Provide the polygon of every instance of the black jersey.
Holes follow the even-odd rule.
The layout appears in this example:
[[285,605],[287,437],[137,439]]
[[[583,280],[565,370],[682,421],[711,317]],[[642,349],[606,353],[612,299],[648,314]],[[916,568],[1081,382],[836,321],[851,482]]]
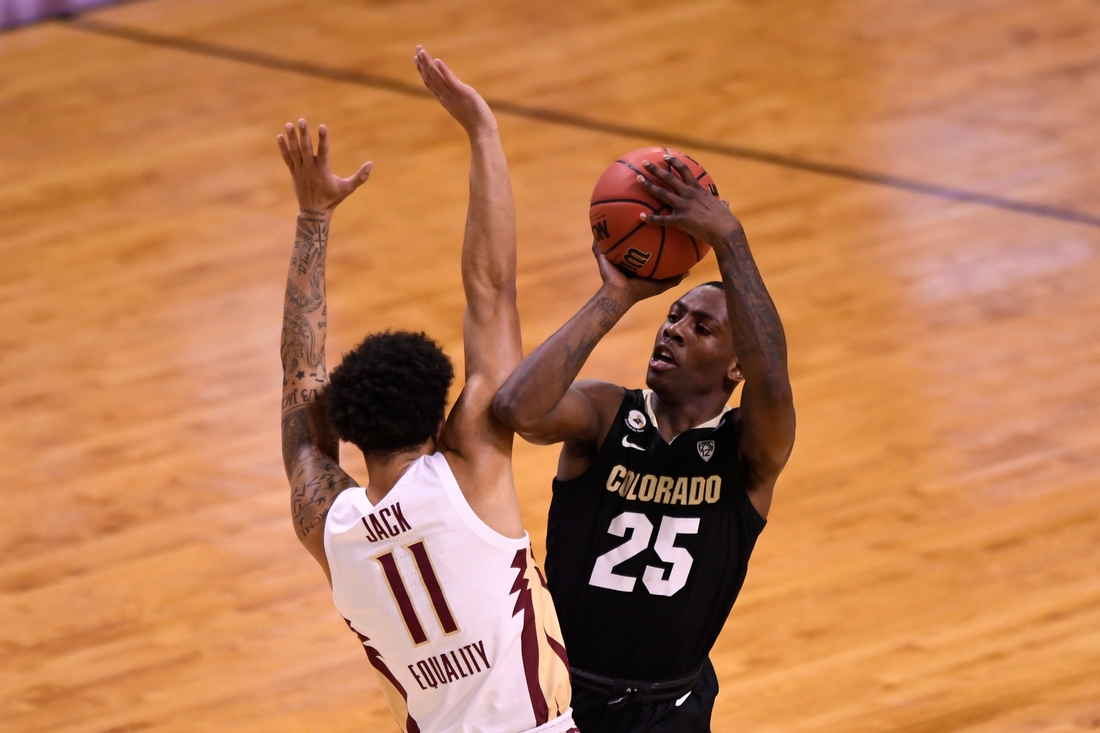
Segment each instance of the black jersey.
[[657,681],[689,675],[703,663],[721,630],[745,579],[750,554],[765,523],[747,497],[739,453],[740,409],[731,409],[713,424],[685,431],[667,445],[654,425],[641,390],[628,390],[598,455],[583,476],[565,482],[555,479],[548,521],[546,571],[572,666],[579,669],[616,678]]

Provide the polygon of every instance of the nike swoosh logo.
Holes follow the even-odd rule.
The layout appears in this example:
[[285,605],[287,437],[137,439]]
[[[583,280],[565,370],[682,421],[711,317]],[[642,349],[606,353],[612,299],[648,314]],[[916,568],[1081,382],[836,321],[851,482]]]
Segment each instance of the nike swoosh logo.
[[626,436],[623,436],[622,441],[622,446],[632,448],[644,452],[645,448],[641,446],[632,443],[628,441]]
[[678,707],[682,705],[690,695],[692,691],[690,691],[676,701],[675,705]]

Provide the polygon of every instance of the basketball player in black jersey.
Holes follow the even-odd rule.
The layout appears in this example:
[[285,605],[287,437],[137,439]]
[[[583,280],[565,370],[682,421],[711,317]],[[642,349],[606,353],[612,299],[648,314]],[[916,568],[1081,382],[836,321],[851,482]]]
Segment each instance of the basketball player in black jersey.
[[[672,304],[658,332],[647,372],[645,392],[598,381],[574,381],[593,348],[631,306],[680,282],[628,278],[594,248],[603,282],[599,292],[566,324],[522,362],[497,395],[494,405],[499,418],[536,444],[563,442],[548,522],[546,570],[572,665],[574,718],[584,733],[707,732],[718,685],[708,655],[743,584],[751,551],[765,523],[777,478],[786,463],[794,441],[795,419],[782,323],[754,263],[742,226],[725,205],[698,184],[685,164],[666,156],[669,171],[647,162],[644,167],[660,186],[639,175],[640,182],[673,213],[647,216],[650,224],[676,226],[713,245],[723,280],[691,289]],[[739,382],[744,382],[739,409],[725,405]]]

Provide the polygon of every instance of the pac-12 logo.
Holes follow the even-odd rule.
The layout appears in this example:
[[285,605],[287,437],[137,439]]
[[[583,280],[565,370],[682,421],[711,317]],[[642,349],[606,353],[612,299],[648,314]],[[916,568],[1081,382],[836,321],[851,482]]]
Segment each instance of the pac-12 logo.
[[642,432],[646,426],[646,418],[643,413],[637,410],[631,410],[625,420],[627,426],[632,430],[636,432]]
[[700,456],[705,462],[709,462],[710,458],[714,455],[715,444],[713,440],[704,440],[697,443],[697,450]]

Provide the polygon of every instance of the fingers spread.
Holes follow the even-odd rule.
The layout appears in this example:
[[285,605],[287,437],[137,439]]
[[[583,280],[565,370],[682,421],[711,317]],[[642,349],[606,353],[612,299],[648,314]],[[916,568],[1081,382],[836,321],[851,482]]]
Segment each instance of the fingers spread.
[[373,166],[373,162],[368,162],[363,164],[359,170],[352,176],[343,180],[343,183],[350,185],[352,192],[368,180]]
[[640,216],[641,219],[647,223],[658,226],[665,226],[674,225],[679,218],[674,215],[665,215],[649,214],[643,212]]
[[656,185],[644,176],[640,175],[637,178],[638,182],[645,188],[650,195],[663,203],[673,206],[677,203],[677,198],[674,193],[665,188]]
[[302,161],[302,157],[297,132],[293,124],[288,122],[286,125],[286,138],[289,154],[293,165],[300,165]]
[[681,193],[683,189],[683,182],[675,175],[669,171],[658,166],[645,159],[642,164],[648,172],[658,179],[665,187],[677,193]]
[[285,164],[290,168],[292,168],[293,164],[287,144],[285,136],[281,134],[277,136],[277,142],[280,152]]
[[311,137],[309,131],[307,122],[304,118],[298,119],[298,125],[300,130],[302,155],[304,161],[312,161],[314,156]]
[[317,157],[318,163],[323,167],[328,165],[329,142],[328,141],[327,127],[322,123],[318,129],[319,140],[318,144]]
[[681,179],[688,184],[698,185],[697,180],[686,163],[678,158],[668,155],[664,155],[665,159],[671,167],[675,169]]

